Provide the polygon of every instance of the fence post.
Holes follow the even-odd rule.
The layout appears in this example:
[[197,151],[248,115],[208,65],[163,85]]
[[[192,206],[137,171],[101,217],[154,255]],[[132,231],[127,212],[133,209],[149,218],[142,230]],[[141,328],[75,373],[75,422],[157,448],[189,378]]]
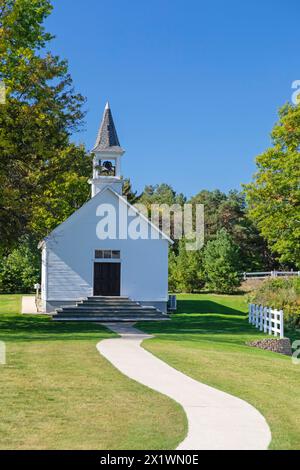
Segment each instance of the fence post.
[[265,307],[264,310],[264,333],[267,333],[267,329],[268,313],[268,307]]
[[258,329],[259,325],[259,314],[260,308],[257,304],[256,306],[256,310],[255,314],[256,314],[255,320],[255,324]]
[[268,328],[269,332],[268,330],[269,335],[272,335],[272,319],[273,309],[271,308],[269,308],[269,316],[268,320],[269,324],[268,323]]
[[284,314],[283,310],[281,310],[279,311],[280,319],[280,337],[281,339],[284,338]]
[[278,319],[279,317],[280,319],[279,312],[276,308],[274,311],[274,329],[275,327],[274,336],[277,337],[278,335]]
[[263,307],[261,304],[259,313],[260,321],[260,331],[264,330],[263,329]]

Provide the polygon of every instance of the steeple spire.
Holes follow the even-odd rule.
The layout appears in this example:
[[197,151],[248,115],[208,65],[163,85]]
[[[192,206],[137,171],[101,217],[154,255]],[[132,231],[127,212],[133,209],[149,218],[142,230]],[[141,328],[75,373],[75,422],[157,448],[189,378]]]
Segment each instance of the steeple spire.
[[93,177],[90,181],[93,198],[102,189],[108,185],[121,195],[123,183],[121,173],[121,158],[125,152],[121,147],[119,141],[115,127],[109,103],[108,101],[105,107],[101,124],[98,133],[95,145],[92,151],[94,153],[93,166]]
[[94,149],[92,151],[118,152],[124,152],[120,145],[117,133],[115,127],[110,107],[109,102],[107,101],[104,112],[101,124],[98,133]]

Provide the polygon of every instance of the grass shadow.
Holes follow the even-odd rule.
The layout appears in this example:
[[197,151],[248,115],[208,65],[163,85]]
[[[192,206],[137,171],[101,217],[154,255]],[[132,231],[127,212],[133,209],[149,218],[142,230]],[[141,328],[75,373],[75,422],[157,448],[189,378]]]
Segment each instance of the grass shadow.
[[194,299],[192,300],[178,300],[177,307],[177,314],[206,314],[213,313],[211,314],[234,315],[240,316],[246,314],[243,310],[230,307],[223,304],[213,301],[204,299],[204,300]]
[[0,340],[5,341],[23,341],[27,342],[34,341],[47,341],[84,340],[95,339],[101,335],[101,338],[106,337],[113,337],[114,333],[97,323],[81,322],[53,322],[50,317],[23,315],[0,315],[1,328],[0,333]]
[[178,301],[178,308],[176,314],[170,315],[171,321],[165,322],[139,323],[139,327],[150,333],[160,336],[161,339],[172,339],[172,341],[187,341],[196,342],[200,340],[224,342],[229,343],[243,343],[253,336],[261,336],[260,332],[248,323],[247,314],[238,304],[236,308],[212,300],[204,299],[182,299]]
[[202,336],[209,335],[213,337],[218,335],[245,335],[245,336],[258,333],[258,331],[248,323],[245,317],[238,318],[233,316],[229,316],[225,317],[220,315],[208,314],[203,316],[195,315],[172,315],[171,321],[167,322],[139,323],[138,327],[154,334],[169,335],[173,335],[177,336],[176,340],[185,340],[184,336],[188,335],[191,336]]

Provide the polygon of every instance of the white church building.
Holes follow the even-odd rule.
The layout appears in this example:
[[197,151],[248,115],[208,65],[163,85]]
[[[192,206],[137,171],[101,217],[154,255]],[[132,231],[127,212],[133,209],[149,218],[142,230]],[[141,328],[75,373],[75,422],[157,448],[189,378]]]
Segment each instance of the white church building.
[[156,317],[167,311],[168,291],[168,249],[172,240],[149,221],[146,217],[130,204],[122,194],[123,181],[122,177],[121,164],[125,152],[120,145],[109,104],[107,103],[94,147],[93,176],[91,180],[91,199],[51,232],[40,244],[42,252],[42,272],[41,291],[42,307],[44,312],[57,312],[53,319],[87,319],[99,319],[99,312],[110,313],[106,318],[115,320],[121,311],[125,319],[131,319],[129,314],[133,312]]

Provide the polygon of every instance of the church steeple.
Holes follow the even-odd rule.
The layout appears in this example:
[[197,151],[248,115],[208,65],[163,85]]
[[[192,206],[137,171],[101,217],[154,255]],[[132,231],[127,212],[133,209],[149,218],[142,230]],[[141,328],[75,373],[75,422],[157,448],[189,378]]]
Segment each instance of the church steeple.
[[109,102],[107,102],[105,107],[103,116],[101,124],[98,133],[95,145],[93,151],[103,151],[124,152],[120,145],[117,133],[115,127],[110,107]]
[[121,165],[121,157],[126,152],[121,148],[108,101],[105,107],[101,124],[97,136],[95,145],[92,151],[94,153],[93,168],[93,178],[90,182],[92,186],[92,197],[96,195],[104,186],[111,185],[115,191],[121,194],[122,192]]

